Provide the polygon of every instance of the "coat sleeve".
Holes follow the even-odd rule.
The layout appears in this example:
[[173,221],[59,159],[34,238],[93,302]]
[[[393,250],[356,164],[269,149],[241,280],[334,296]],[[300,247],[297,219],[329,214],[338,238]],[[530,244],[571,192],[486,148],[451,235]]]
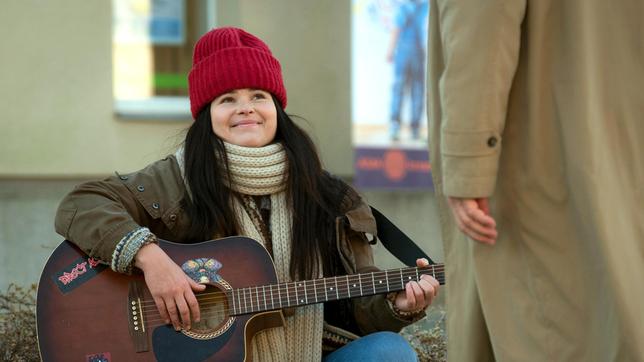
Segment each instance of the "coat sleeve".
[[[129,175],[110,177],[100,181],[93,181],[80,184],[62,200],[58,208],[55,220],[56,232],[77,245],[90,256],[112,265],[116,245],[132,232],[144,226],[154,233],[164,233],[166,228],[161,218],[163,210],[169,209],[170,203],[176,203],[169,195],[178,195],[177,187],[171,176],[163,177],[161,170],[168,169],[167,163],[174,162],[168,158],[150,165],[145,169]],[[166,197],[157,197],[162,194]]]
[[114,177],[105,180],[88,182],[79,185],[63,199],[59,206],[56,214],[55,223],[56,232],[81,248],[85,253],[106,263],[111,264],[114,251],[117,245],[127,234],[148,223],[146,214],[133,198],[128,198],[129,190]]
[[[379,331],[389,331],[398,332],[404,327],[424,317],[424,313],[415,314],[413,318],[402,317],[397,315],[386,301],[386,294],[379,294],[372,296],[353,299],[353,311],[355,320],[363,335]],[[356,270],[357,273],[368,273],[381,270],[374,265],[372,248],[363,233],[349,231],[347,237],[355,254]]]
[[436,59],[435,55],[429,54],[433,61],[443,62],[443,70],[439,78],[440,103],[442,123],[440,132],[444,193],[449,196],[462,197],[486,197],[492,195],[495,185],[502,142],[501,135],[504,129],[509,93],[518,62],[522,24],[526,9],[526,0],[436,0],[430,12],[434,29],[439,29],[439,34],[433,34],[431,41],[438,42],[443,59]]
[[[359,199],[359,204],[346,214],[347,224],[344,231],[344,238],[346,242],[344,246],[343,254],[352,256],[344,263],[350,263],[351,267],[355,273],[369,273],[381,270],[374,265],[372,245],[368,240],[365,233],[376,235],[376,223],[368,204]],[[391,331],[398,332],[404,327],[423,317],[424,313],[417,314],[410,318],[398,316],[392,309],[386,300],[386,293],[354,299],[352,301],[353,314],[357,325],[363,335],[379,331]]]

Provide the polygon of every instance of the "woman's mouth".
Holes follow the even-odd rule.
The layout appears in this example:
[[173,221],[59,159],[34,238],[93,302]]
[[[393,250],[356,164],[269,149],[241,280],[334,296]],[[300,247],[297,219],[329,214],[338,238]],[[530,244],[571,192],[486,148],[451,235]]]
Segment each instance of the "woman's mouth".
[[246,127],[253,126],[261,124],[261,122],[260,121],[250,120],[243,120],[233,124],[232,128],[233,127]]

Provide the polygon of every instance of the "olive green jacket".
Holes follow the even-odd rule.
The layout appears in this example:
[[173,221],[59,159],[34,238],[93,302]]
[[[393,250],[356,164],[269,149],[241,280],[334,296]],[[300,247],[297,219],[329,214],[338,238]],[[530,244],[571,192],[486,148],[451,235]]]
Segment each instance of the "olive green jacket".
[[[124,236],[143,225],[159,238],[178,243],[187,243],[186,234],[190,222],[181,205],[185,187],[179,166],[174,156],[168,156],[139,171],[125,175],[117,174],[104,180],[82,183],[63,199],[58,209],[55,222],[56,231],[91,256],[110,264],[115,247]],[[336,239],[338,254],[347,274],[372,272],[379,270],[373,264],[373,253],[365,233],[376,235],[376,224],[369,207],[351,187],[338,180],[345,192],[341,208],[345,213],[336,217]],[[413,321],[398,317],[387,304],[384,294],[352,300],[352,314],[356,321],[342,327],[360,335],[382,330],[398,331]]]

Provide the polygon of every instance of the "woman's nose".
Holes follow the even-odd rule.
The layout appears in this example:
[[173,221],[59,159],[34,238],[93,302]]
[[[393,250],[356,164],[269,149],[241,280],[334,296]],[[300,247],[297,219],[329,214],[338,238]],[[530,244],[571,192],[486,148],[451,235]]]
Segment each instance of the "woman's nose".
[[248,113],[252,113],[254,110],[253,106],[251,101],[240,101],[239,105],[238,106],[238,112],[244,114]]

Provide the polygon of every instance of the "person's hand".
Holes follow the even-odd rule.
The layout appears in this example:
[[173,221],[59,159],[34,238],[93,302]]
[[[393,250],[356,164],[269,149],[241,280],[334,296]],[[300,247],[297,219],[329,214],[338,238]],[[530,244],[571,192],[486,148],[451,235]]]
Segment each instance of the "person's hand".
[[458,227],[461,231],[474,240],[483,243],[491,245],[495,244],[497,236],[496,222],[489,212],[489,204],[487,198],[464,198],[448,197],[448,204],[456,221]]
[[[414,281],[407,282],[403,291],[398,292],[395,299],[395,307],[401,311],[408,312],[413,312],[423,310],[432,303],[438,292],[440,283],[432,276],[423,274],[418,282]],[[430,265],[427,259],[422,258],[416,260],[417,267],[424,267]]]
[[138,251],[135,257],[135,265],[143,271],[147,286],[154,300],[158,310],[165,323],[172,323],[176,331],[182,328],[188,330],[191,326],[191,314],[195,321],[199,321],[200,317],[199,306],[193,291],[202,291],[207,287],[197,283],[185,274],[183,270],[156,244],[147,244]]

